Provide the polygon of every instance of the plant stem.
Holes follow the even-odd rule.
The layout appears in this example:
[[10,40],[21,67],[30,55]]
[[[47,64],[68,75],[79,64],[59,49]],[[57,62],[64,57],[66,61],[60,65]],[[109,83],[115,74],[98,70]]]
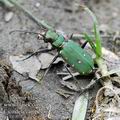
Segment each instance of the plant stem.
[[28,15],[29,19],[30,18],[36,23],[40,26],[41,26],[46,29],[53,30],[53,27],[49,26],[44,20],[40,20],[38,19],[31,13],[23,7],[18,3],[13,0],[7,0],[10,2],[21,10],[27,15]]
[[[82,34],[73,34],[71,38],[71,39],[76,40],[80,40],[78,39],[84,38],[84,35]],[[101,38],[113,38],[115,36],[113,35],[101,35]],[[95,37],[92,33],[92,35],[89,34],[89,36],[93,38],[94,40],[95,38]],[[118,37],[120,37],[119,35]]]
[[102,76],[106,76],[108,72],[107,66],[104,60],[102,59],[104,58],[96,58],[95,61],[97,64],[102,75]]
[[7,0],[0,0],[0,3],[4,5],[6,8],[11,9],[14,5],[10,2]]

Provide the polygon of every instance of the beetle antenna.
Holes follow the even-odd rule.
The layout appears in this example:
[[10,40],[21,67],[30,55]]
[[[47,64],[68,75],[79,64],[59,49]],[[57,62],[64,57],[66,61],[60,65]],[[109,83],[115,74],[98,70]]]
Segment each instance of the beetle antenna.
[[42,36],[44,39],[44,34],[37,32],[24,30],[12,30],[14,31],[10,31],[9,34],[11,34],[15,32],[27,33],[36,34]]
[[38,34],[40,33],[31,31],[23,30],[12,30],[14,31],[10,31],[9,34],[11,34],[15,32],[27,33]]

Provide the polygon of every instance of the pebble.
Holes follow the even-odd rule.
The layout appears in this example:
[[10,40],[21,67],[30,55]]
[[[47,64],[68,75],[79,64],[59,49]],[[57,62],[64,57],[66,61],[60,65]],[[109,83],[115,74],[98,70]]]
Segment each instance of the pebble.
[[116,45],[120,46],[120,38],[116,38]]
[[40,7],[40,3],[38,1],[35,5],[36,8],[39,8]]
[[112,15],[113,18],[115,18],[119,15],[118,14],[117,12],[113,12]]
[[30,43],[26,42],[25,44],[24,42],[24,49],[25,53],[29,53],[33,52],[32,45]]
[[4,17],[5,22],[9,22],[13,17],[14,13],[12,12],[7,12]]
[[48,49],[52,49],[52,45],[49,43],[48,42],[47,47]]
[[117,54],[120,58],[120,52],[117,52]]
[[101,24],[99,27],[100,32],[107,33],[110,29],[107,24]]

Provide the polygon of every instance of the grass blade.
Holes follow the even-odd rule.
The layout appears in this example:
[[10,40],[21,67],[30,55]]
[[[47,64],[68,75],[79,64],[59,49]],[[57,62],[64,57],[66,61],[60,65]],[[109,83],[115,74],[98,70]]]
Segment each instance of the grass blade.
[[92,11],[87,7],[86,6],[82,6],[84,10],[88,12],[92,18],[94,23],[94,31],[96,43],[95,45],[96,47],[95,54],[96,52],[96,57],[98,58],[102,56],[102,52],[101,39],[98,26],[98,22],[96,17]]
[[84,37],[87,42],[89,42],[89,43],[94,51],[95,52],[96,52],[96,48],[92,38],[88,35],[89,34],[84,33]]
[[94,30],[96,42],[96,55],[97,57],[101,57],[102,55],[102,51],[101,40],[100,36],[96,23],[94,23]]
[[87,92],[83,95],[82,95],[76,100],[73,112],[72,119],[73,120],[85,120],[86,112],[87,112],[88,100],[89,93]]

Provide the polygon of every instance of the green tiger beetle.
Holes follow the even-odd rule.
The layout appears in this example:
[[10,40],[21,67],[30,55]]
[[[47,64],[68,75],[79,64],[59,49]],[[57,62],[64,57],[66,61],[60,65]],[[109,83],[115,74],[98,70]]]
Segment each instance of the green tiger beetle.
[[[48,31],[41,33],[36,33],[34,34],[38,34],[38,38],[42,36],[44,41],[44,42],[49,43],[51,43],[52,47],[51,51],[53,49],[57,49],[57,54],[52,61],[48,68],[45,72],[42,78],[43,79],[51,67],[54,61],[60,56],[64,59],[64,61],[68,64],[73,68],[74,68],[75,72],[76,71],[80,73],[78,74],[85,75],[92,73],[94,69],[94,61],[90,54],[85,50],[84,49],[84,48],[87,43],[87,41],[82,44],[81,46],[77,43],[75,42],[71,39],[67,39],[61,34],[57,33],[57,32],[52,30],[48,30]],[[69,69],[65,66],[67,70],[73,78],[74,79],[76,79],[72,74]],[[44,50],[40,50],[39,52],[48,51],[50,51],[50,49],[42,49]],[[25,60],[36,54],[36,53],[33,54],[22,60]],[[16,30],[20,32],[22,32],[20,31],[22,30]],[[26,32],[29,33],[27,30]],[[26,31],[22,31],[23,32],[24,32]],[[29,32],[32,33],[34,32]],[[12,32],[14,32],[13,30]]]
[[[46,71],[44,75],[44,77],[50,68],[52,64],[57,58],[59,56],[61,56],[66,62],[68,64],[72,67],[78,72],[83,75],[85,75],[91,73],[94,69],[94,61],[90,54],[85,50],[83,49],[87,43],[89,43],[96,55],[96,57],[100,57],[102,53],[101,50],[101,44],[99,32],[97,29],[97,22],[96,18],[92,12],[86,7],[82,7],[84,8],[89,12],[92,17],[94,21],[94,30],[96,42],[96,45],[93,41],[91,37],[86,34],[85,35],[86,40],[83,45],[80,46],[79,44],[75,42],[71,39],[67,39],[67,41],[64,36],[61,34],[57,32],[50,26],[43,21],[38,20],[35,16],[34,18],[33,16],[30,12],[25,9],[20,5],[12,0],[8,0],[12,3],[17,7],[23,11],[25,13],[40,26],[40,25],[44,28],[46,32],[40,33],[39,34],[35,32],[34,33],[39,35],[37,36],[42,36],[44,41],[51,44],[54,49],[57,49],[58,53],[53,60],[49,67]],[[28,33],[32,33],[34,32],[29,32],[25,31]],[[26,58],[27,60],[30,56],[27,58]],[[71,75],[70,71],[68,71]],[[18,30],[18,31],[22,32],[19,30]],[[40,50],[43,51],[45,50]],[[14,32],[13,30],[12,32]],[[25,32],[24,30],[23,32]]]
[[[89,54],[88,52],[87,52],[83,49],[85,46],[87,42],[86,42],[81,46],[77,43],[70,39],[66,40],[63,35],[58,35],[60,34],[51,30],[49,30],[43,34],[42,35],[45,42],[50,42],[53,47],[53,48],[57,49],[58,53],[58,55],[62,57],[66,62],[67,63],[72,67],[78,72],[81,74],[87,74],[91,73],[94,68],[94,63],[93,59]],[[56,56],[54,60],[58,59],[57,58]]]

